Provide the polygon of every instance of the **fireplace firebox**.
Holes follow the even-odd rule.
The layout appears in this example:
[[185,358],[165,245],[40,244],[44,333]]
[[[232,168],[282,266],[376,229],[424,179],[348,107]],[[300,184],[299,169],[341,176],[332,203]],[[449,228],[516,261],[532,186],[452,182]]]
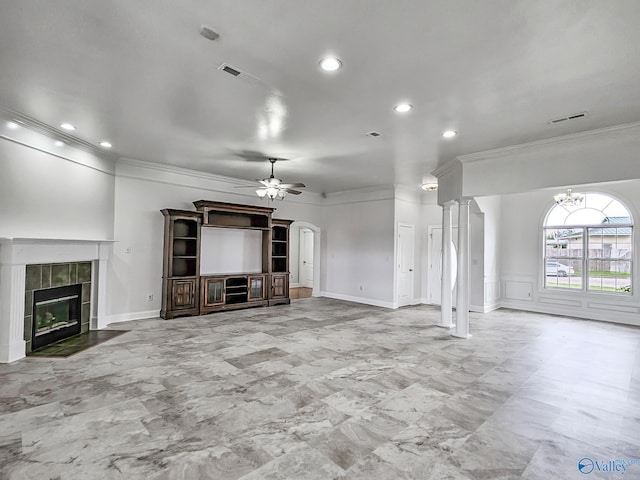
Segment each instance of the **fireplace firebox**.
[[54,288],[33,291],[32,330],[32,350],[37,349],[66,338],[79,334],[81,329],[82,283]]

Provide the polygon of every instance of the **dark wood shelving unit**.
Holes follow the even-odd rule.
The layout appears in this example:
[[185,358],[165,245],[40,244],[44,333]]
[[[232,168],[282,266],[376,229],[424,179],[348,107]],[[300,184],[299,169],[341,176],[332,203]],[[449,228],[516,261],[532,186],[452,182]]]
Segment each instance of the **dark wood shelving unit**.
[[199,297],[198,293],[199,273],[201,216],[196,212],[167,209],[161,211],[165,218],[164,243],[162,305],[161,318],[171,318],[181,315],[197,315],[199,311]]
[[[197,211],[169,209],[162,210],[165,220],[165,233],[163,273],[163,292],[161,317],[167,319],[179,316],[206,314],[217,311],[290,303],[288,288],[289,282],[289,234],[290,220],[272,219],[274,208],[201,200],[193,202]],[[224,228],[256,230],[262,233],[261,251],[262,259],[262,271],[231,274],[200,274],[201,242],[201,228]]]
[[269,300],[269,305],[284,304],[290,303],[289,292],[289,231],[292,220],[272,219],[270,252],[271,262],[271,290]]

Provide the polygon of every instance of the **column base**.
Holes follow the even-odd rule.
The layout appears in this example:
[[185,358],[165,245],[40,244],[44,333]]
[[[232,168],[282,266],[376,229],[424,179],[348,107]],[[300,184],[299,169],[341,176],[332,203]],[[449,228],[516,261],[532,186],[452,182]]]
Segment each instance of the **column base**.
[[101,317],[91,317],[90,324],[90,329],[93,330],[99,330],[103,329],[107,327],[109,323],[104,317],[100,318]]
[[26,348],[25,349],[26,342],[23,340],[22,340],[6,345],[0,345],[0,363],[10,363],[25,357],[26,356],[25,352]]
[[456,324],[452,323],[448,324],[437,324],[437,327],[449,329],[457,327],[456,326]]
[[470,334],[464,334],[452,333],[452,336],[457,338],[468,339],[472,337],[472,335]]

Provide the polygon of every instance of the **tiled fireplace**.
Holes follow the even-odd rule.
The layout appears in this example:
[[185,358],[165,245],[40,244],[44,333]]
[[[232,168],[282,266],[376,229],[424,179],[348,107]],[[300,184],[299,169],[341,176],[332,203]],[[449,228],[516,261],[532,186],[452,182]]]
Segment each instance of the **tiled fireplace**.
[[26,266],[25,299],[25,323],[24,328],[27,353],[59,340],[88,331],[91,308],[91,262],[69,262],[58,264],[32,264]]
[[105,306],[106,294],[106,264],[113,241],[9,238],[0,238],[0,363],[8,363],[22,358],[41,343],[49,339],[105,327],[107,323]]

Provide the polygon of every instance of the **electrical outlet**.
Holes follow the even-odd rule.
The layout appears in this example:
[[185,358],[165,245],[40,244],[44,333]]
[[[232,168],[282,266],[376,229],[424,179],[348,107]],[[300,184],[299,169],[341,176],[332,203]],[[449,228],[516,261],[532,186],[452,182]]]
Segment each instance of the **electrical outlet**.
[[153,301],[154,295],[152,294],[148,294],[147,297],[147,302],[151,302]]

